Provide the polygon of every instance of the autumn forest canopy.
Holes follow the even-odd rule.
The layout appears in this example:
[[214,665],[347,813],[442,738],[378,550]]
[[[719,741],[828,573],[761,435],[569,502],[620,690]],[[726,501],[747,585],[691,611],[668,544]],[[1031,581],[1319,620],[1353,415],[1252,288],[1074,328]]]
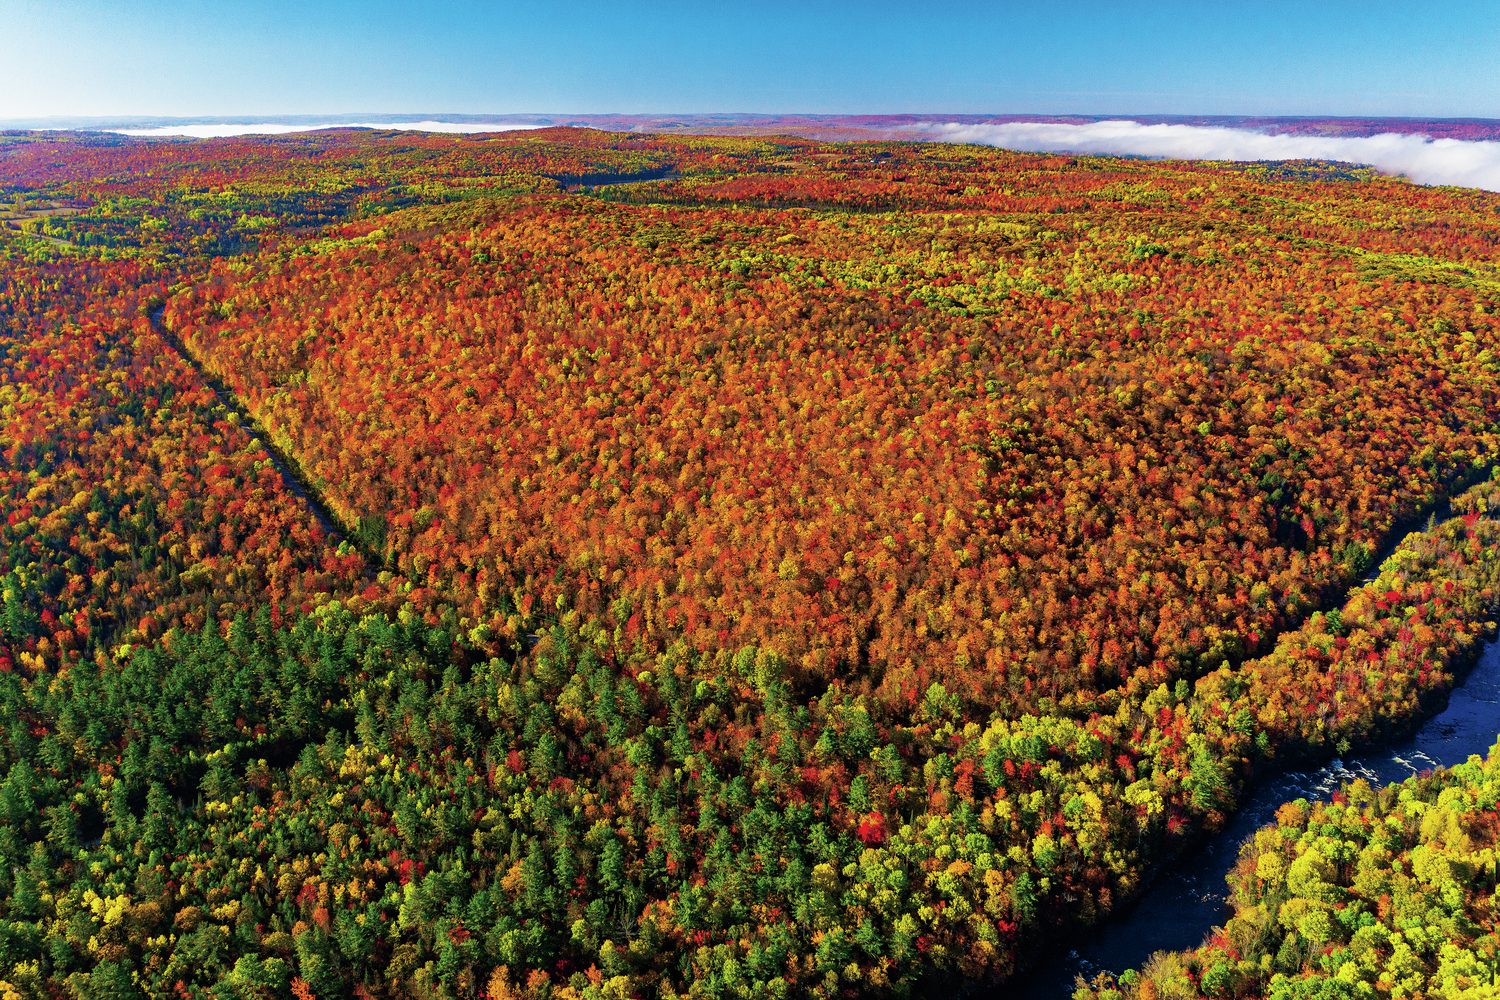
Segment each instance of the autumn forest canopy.
[[[1254,775],[1408,732],[1439,704],[1493,630],[1500,456],[1500,195],[1415,185],[1342,164],[1155,162],[918,143],[624,134],[561,128],[460,138],[355,130],[202,142],[0,133],[0,989],[29,998],[143,996],[533,998],[903,996],[1012,977],[1039,953],[1128,905],[1157,865],[1222,827]],[[1084,989],[1091,998],[1470,995],[1494,921],[1495,762],[1475,762],[1400,790],[1355,789],[1342,802],[1288,807],[1232,874],[1238,916],[1202,949]]]

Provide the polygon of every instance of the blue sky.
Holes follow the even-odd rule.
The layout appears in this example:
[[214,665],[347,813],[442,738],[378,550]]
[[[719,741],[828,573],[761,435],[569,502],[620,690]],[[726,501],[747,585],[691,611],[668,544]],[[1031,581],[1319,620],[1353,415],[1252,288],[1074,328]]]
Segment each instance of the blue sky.
[[832,5],[815,2],[653,3],[368,2],[364,3],[159,0],[128,4],[58,0],[8,0],[0,27],[0,119],[58,115],[224,115],[368,112],[503,113],[507,112],[1128,113],[1375,115],[1500,117],[1500,0],[1448,5],[1345,0],[1049,3],[872,2]]

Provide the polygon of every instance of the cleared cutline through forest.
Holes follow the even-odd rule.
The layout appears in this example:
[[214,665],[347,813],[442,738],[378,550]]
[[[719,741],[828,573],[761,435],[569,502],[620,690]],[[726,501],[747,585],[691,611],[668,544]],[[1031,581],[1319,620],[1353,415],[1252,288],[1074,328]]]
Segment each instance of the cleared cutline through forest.
[[[166,344],[189,364],[220,401],[237,415],[241,423],[266,452],[288,491],[305,503],[322,528],[331,536],[352,546],[365,557],[370,568],[366,573],[369,578],[388,567],[383,553],[376,552],[358,539],[356,533],[349,529],[323,499],[319,491],[312,484],[296,458],[275,445],[270,435],[233,391],[204,367],[180,339],[162,323],[165,305],[156,305],[148,315],[153,329]],[[513,663],[523,650],[503,650],[502,657]],[[527,633],[523,647],[535,645],[541,636]]]
[[269,456],[287,489],[307,505],[325,532],[353,546],[377,569],[386,567],[383,554],[370,551],[330,508],[311,484],[296,458],[277,447],[270,436],[234,392],[207,370],[178,337],[162,323],[165,305],[156,305],[149,314],[149,319],[156,334],[191,366],[208,387],[213,390],[220,403],[231,409],[242,424]]

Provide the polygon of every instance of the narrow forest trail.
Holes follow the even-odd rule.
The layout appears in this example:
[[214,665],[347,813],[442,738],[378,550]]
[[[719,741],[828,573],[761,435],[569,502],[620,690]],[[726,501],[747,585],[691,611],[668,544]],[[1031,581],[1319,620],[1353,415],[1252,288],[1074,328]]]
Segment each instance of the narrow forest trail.
[[[367,560],[369,578],[387,566],[384,554],[370,550],[330,507],[310,480],[297,458],[276,446],[270,435],[233,391],[204,367],[186,346],[163,322],[164,307],[157,307],[149,316],[153,328],[165,343],[187,362],[213,391],[220,401],[238,415],[241,424],[261,445],[270,457],[287,490],[305,503],[323,530],[336,540],[346,542],[357,549]],[[523,646],[533,646],[540,641],[541,635],[527,633]],[[521,650],[514,650],[501,654],[512,663]]]
[[255,438],[269,455],[287,490],[304,502],[326,533],[359,548],[375,568],[383,564],[383,555],[367,551],[355,540],[355,535],[330,508],[312,484],[295,456],[285,453],[274,444],[270,435],[233,391],[204,367],[186,346],[162,321],[165,307],[160,305],[150,313],[149,318],[155,332],[194,369],[222,403],[236,414],[240,422]]

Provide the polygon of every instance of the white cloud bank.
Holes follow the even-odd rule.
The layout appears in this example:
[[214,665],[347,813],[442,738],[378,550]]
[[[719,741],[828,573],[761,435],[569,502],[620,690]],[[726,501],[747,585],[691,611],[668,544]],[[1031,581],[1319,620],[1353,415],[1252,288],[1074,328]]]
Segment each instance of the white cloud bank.
[[1060,123],[928,124],[913,127],[940,141],[987,144],[1016,150],[1131,155],[1162,158],[1249,161],[1310,159],[1343,161],[1372,166],[1382,173],[1404,176],[1422,184],[1457,185],[1500,191],[1500,142],[1428,138],[1421,135],[1388,133],[1369,137],[1331,137],[1261,133],[1224,127],[1165,124],[1143,125],[1135,121],[1119,120],[1077,125]]
[[459,123],[436,121],[376,123],[274,124],[254,124],[232,123],[175,125],[143,129],[110,129],[105,131],[134,136],[155,137],[180,136],[198,138],[228,137],[251,135],[275,135],[335,128],[366,128],[388,130],[404,130],[443,133],[482,133],[541,128],[545,126],[530,124],[493,123]]

